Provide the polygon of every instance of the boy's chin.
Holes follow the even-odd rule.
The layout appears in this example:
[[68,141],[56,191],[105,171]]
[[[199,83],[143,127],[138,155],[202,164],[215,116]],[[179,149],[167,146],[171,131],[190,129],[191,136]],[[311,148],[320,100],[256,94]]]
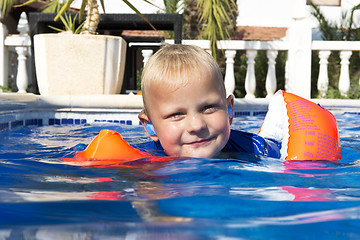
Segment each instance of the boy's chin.
[[212,158],[218,155],[218,154],[223,148],[223,146],[215,145],[217,146],[210,146],[194,148],[189,148],[177,149],[180,151],[167,151],[165,148],[165,152],[166,152],[168,156],[172,156],[188,158]]
[[182,157],[197,158],[211,158],[215,156],[217,152],[201,151],[197,151],[199,152],[192,152],[185,154],[184,153]]

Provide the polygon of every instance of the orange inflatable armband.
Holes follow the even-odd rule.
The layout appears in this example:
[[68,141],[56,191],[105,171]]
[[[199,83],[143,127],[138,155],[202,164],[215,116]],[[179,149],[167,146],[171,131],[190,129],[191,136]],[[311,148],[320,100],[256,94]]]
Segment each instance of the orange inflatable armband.
[[110,130],[104,129],[96,136],[84,151],[79,152],[75,154],[74,158],[70,159],[64,159],[64,161],[72,162],[85,163],[82,165],[103,165],[108,164],[121,163],[133,160],[152,156],[151,154],[141,151],[129,145],[121,136],[118,132]]
[[265,138],[270,138],[281,142],[282,146],[280,151],[282,159],[289,160],[326,160],[335,161],[341,159],[341,150],[336,120],[334,116],[326,109],[310,101],[293,94],[279,90],[273,97],[269,105],[269,109],[264,121],[258,134]]

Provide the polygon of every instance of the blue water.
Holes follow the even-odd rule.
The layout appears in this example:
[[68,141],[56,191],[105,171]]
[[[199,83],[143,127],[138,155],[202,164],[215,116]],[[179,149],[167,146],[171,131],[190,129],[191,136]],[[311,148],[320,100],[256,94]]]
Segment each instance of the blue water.
[[[109,168],[87,168],[65,164],[60,158],[72,156],[75,151],[81,149],[104,127],[119,131],[131,144],[147,140],[142,127],[121,125],[99,125],[27,127],[0,132],[0,239],[196,239],[355,239],[360,238],[360,147],[360,128],[358,124],[359,114],[337,114],[342,146],[342,159],[340,163],[322,162],[285,162],[275,159],[240,154],[237,159],[186,159],[158,164],[150,164],[143,168],[133,169]],[[257,133],[264,116],[235,118],[233,128]]]

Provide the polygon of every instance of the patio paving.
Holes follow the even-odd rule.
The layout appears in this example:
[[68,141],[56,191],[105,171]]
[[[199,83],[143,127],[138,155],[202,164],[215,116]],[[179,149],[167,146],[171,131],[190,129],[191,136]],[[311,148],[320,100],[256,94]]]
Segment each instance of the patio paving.
[[38,100],[40,98],[36,95],[32,94],[28,94],[8,93],[0,93],[0,112],[2,111],[17,110],[29,108],[34,106]]
[[93,109],[117,111],[124,110],[131,110],[140,111],[142,108],[142,100],[141,96],[135,95],[120,94],[108,95],[69,95],[47,96],[36,95],[31,93],[22,94],[16,93],[0,93],[0,112],[9,111],[29,109],[65,109]]

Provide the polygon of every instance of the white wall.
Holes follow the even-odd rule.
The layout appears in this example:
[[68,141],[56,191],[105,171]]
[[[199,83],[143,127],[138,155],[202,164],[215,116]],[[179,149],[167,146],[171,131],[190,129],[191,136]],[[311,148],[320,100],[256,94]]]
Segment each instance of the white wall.
[[265,0],[238,0],[237,3],[238,3],[239,15],[237,21],[237,25],[242,26],[258,26],[281,27],[287,27],[291,19],[292,13],[289,9],[292,9],[293,0],[271,0],[273,1]]
[[[237,0],[239,8],[239,16],[237,20],[237,25],[246,26],[257,26],[280,27],[288,27],[291,23],[293,15],[297,7],[295,3],[297,0]],[[341,0],[341,7],[331,6],[322,6],[320,7],[323,13],[327,18],[338,22],[341,17],[342,12],[351,9],[354,5],[360,4],[360,0]],[[310,8],[311,7],[307,6],[307,16],[310,17],[312,26],[315,27],[317,26],[315,19],[314,20],[310,13]],[[360,23],[360,20],[358,13],[357,17]]]

